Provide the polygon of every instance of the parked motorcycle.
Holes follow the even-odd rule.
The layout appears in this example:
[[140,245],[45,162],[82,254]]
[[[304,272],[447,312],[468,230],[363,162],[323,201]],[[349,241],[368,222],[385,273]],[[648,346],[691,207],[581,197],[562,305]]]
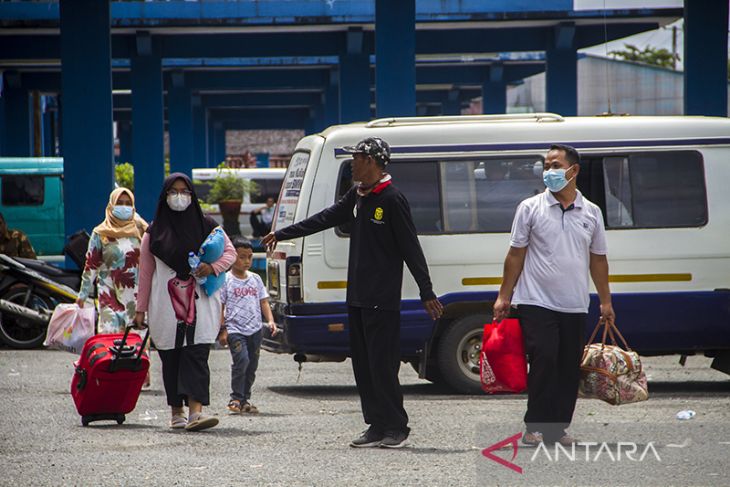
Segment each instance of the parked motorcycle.
[[40,346],[44,340],[49,320],[56,305],[60,303],[70,303],[75,301],[80,284],[80,271],[63,270],[39,260],[12,258],[0,253],[0,340],[14,348],[26,349]]

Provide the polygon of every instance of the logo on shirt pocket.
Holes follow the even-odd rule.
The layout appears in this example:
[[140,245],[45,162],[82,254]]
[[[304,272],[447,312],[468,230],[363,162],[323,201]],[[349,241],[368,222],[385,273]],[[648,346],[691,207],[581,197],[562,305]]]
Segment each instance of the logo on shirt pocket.
[[375,210],[374,214],[374,218],[379,221],[382,220],[383,216],[383,210],[381,207],[377,207]]

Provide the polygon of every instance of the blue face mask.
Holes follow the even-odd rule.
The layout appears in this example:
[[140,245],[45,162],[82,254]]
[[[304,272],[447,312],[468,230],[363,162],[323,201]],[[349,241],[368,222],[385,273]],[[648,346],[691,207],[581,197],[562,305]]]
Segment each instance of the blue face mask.
[[552,192],[556,193],[564,189],[573,178],[567,180],[565,176],[566,172],[566,169],[551,169],[543,172],[543,181],[546,187]]
[[119,205],[115,205],[112,210],[112,215],[121,220],[130,220],[132,217],[134,212],[133,207],[129,206]]

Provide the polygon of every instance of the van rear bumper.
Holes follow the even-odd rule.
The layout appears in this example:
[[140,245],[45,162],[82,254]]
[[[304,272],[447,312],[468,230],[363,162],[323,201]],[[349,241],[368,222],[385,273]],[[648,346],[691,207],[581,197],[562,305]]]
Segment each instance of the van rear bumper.
[[[277,325],[281,331],[274,337],[265,332],[262,344],[263,349],[275,353],[298,353],[331,356],[350,356],[348,316],[346,303],[317,303],[286,306],[282,303],[272,302],[272,311]],[[402,302],[400,340],[401,356],[405,358],[417,357],[424,344],[432,334],[434,322],[429,318],[419,300],[407,300]]]
[[[347,314],[341,312],[306,315],[294,315],[283,312],[287,309],[276,302],[272,307],[272,312],[279,331],[273,338],[268,330],[264,333],[262,348],[267,351],[275,353],[302,353],[326,355],[340,355],[349,356],[349,334],[346,326]],[[324,311],[320,307],[317,311]],[[341,305],[337,311],[342,310]]]

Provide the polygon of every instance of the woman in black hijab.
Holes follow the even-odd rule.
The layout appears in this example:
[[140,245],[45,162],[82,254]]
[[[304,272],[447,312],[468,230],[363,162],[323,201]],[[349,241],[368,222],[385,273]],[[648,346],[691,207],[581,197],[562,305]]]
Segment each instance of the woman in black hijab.
[[[172,173],[164,182],[154,219],[144,236],[141,245],[136,323],[141,324],[147,311],[150,334],[162,360],[163,380],[172,415],[170,427],[196,431],[215,426],[218,422],[218,418],[202,415],[202,406],[209,404],[209,389],[210,375],[208,365],[209,351],[220,329],[221,304],[218,292],[210,296],[201,290],[195,279],[223,272],[229,269],[236,257],[235,249],[226,235],[225,249],[221,258],[212,264],[200,263],[193,276],[188,261],[189,252],[197,252],[205,239],[218,224],[211,218],[203,214],[190,179],[182,173]],[[188,404],[189,414],[185,415],[183,405]]]

